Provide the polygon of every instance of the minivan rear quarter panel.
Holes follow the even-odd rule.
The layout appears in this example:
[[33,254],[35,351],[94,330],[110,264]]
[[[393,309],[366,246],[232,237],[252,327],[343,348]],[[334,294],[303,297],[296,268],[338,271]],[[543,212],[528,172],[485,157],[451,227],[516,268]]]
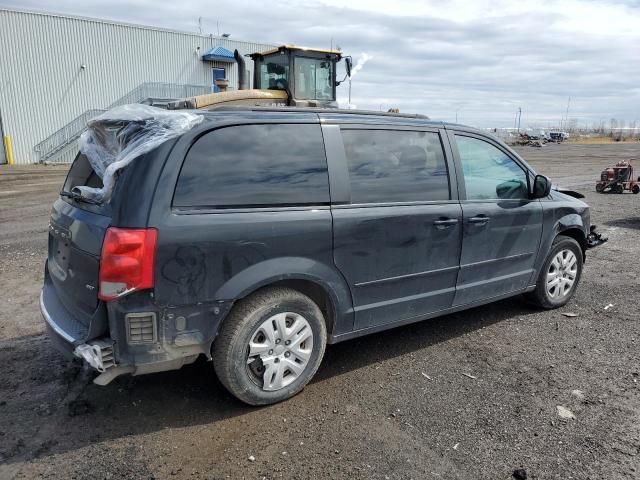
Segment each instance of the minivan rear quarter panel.
[[159,233],[156,257],[155,294],[161,317],[185,316],[187,325],[184,331],[205,332],[205,343],[213,339],[228,303],[244,297],[262,286],[279,281],[297,279],[310,281],[322,287],[329,296],[336,311],[335,333],[352,329],[351,296],[347,285],[333,266],[332,249],[332,220],[328,192],[326,201],[318,205],[261,206],[224,208],[194,208],[174,206],[174,192],[188,151],[199,137],[214,129],[247,124],[314,124],[320,130],[317,115],[296,115],[279,115],[254,122],[250,119],[206,124],[182,137],[173,149],[160,178],[151,210],[149,226],[158,228]]

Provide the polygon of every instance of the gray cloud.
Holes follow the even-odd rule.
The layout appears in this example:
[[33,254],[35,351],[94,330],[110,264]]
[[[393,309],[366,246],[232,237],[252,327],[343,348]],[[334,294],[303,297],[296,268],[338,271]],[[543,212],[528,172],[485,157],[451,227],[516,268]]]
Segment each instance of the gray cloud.
[[[588,1],[577,5],[587,13],[575,17],[550,5],[538,7],[534,13],[517,14],[510,8],[461,22],[453,15],[423,14],[406,5],[389,15],[372,8],[328,5],[320,1],[310,2],[280,1],[257,5],[242,1],[212,3],[201,0],[168,3],[146,0],[109,2],[61,0],[54,7],[61,13],[104,18],[196,32],[198,16],[203,16],[204,33],[217,33],[217,21],[221,32],[230,32],[234,38],[276,43],[293,43],[321,47],[340,45],[345,52],[357,57],[364,51],[373,57],[352,82],[353,101],[359,108],[386,109],[397,106],[401,111],[425,113],[433,118],[453,120],[457,109],[460,122],[481,126],[512,126],[516,108],[523,107],[523,123],[534,125],[557,124],[566,107],[567,97],[571,96],[572,107],[570,116],[582,123],[594,123],[614,117],[628,121],[640,120],[640,48],[640,29],[632,34],[621,24],[619,33],[603,19],[589,19],[588,13],[618,9],[640,21],[640,1]],[[49,4],[43,0],[27,0],[12,5],[18,8],[47,9]],[[346,85],[339,88],[339,97],[346,98]],[[439,9],[449,9],[448,3],[440,2]]]

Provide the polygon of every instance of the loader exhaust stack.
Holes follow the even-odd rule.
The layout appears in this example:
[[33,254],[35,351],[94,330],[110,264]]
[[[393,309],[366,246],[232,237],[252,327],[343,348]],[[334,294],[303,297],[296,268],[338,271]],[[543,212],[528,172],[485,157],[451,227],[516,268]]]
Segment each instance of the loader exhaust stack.
[[247,74],[246,66],[244,58],[240,55],[237,49],[234,52],[234,57],[237,63],[238,73],[238,90],[248,90],[249,88]]

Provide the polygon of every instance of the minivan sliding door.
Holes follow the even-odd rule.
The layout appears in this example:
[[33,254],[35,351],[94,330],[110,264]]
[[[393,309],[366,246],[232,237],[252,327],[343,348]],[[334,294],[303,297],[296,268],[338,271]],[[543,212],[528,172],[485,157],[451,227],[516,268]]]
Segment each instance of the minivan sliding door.
[[[335,263],[347,280],[353,295],[355,315],[355,331],[399,322],[417,320],[431,313],[449,308],[453,302],[461,248],[462,214],[455,185],[450,183],[450,165],[445,154],[445,147],[439,131],[399,128],[358,127],[342,125],[341,130],[344,175],[337,175],[333,168],[340,168],[340,163],[329,161],[331,188]],[[334,193],[344,196],[346,191],[348,198],[335,198]],[[328,144],[327,154],[333,150]]]

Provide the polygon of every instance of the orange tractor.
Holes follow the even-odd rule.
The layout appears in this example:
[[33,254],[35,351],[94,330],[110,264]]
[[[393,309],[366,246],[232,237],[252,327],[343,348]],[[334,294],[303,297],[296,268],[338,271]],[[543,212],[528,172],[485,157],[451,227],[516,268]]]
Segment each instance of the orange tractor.
[[596,184],[596,191],[600,193],[624,193],[624,191],[630,191],[635,194],[640,193],[640,177],[634,179],[634,171],[630,161],[621,161],[612,166],[602,171],[600,180]]

